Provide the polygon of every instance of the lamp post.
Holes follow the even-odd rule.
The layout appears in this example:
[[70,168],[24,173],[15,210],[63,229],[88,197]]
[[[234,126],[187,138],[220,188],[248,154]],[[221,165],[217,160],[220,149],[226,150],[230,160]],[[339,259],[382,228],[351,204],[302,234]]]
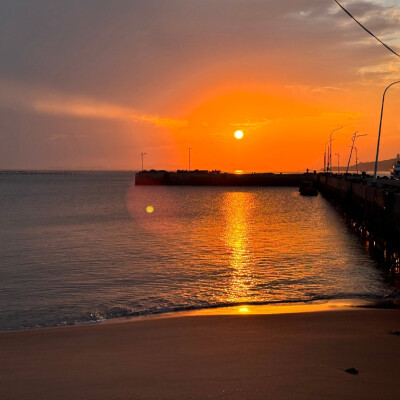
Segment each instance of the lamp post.
[[[330,144],[330,140],[328,140],[325,144],[324,161],[324,173],[327,172],[328,172],[329,166],[329,145],[328,148],[328,154],[327,151],[327,147],[326,147],[329,142]],[[334,140],[333,138],[332,142]]]
[[338,174],[340,174],[340,154],[336,153],[335,154],[337,157],[337,162]]
[[144,155],[148,154],[145,152],[141,152],[141,168],[143,172],[144,168],[143,165]]
[[188,149],[189,167],[189,173],[191,170],[191,149],[193,149],[189,147]]
[[356,155],[356,173],[358,176],[358,148],[356,147],[354,148]]
[[380,138],[381,134],[382,122],[383,113],[385,96],[387,90],[392,86],[396,84],[400,83],[400,81],[395,81],[387,86],[383,93],[381,109],[380,120],[378,136],[377,145],[376,157],[374,171],[374,176],[373,180],[376,181],[377,177],[378,158],[379,154]]
[[348,174],[348,172],[350,164],[352,153],[353,151],[356,138],[364,136],[367,136],[367,134],[357,135],[358,131],[355,131],[352,138],[352,143],[349,157],[348,162],[348,164],[346,170],[346,174]]
[[335,129],[331,131],[330,136],[330,144],[329,159],[330,171],[332,171],[332,141],[332,136],[334,132],[343,128],[343,126],[336,128]]

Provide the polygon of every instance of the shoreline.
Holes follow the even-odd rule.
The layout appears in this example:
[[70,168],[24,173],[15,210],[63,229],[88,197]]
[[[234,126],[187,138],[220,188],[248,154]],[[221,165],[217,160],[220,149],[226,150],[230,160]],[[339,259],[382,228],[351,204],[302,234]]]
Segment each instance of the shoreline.
[[198,308],[193,308],[155,313],[137,314],[72,323],[68,323],[56,325],[28,327],[0,330],[0,335],[4,333],[11,333],[37,331],[52,329],[76,328],[95,325],[110,324],[116,324],[151,320],[180,318],[202,316],[245,315],[259,315],[282,314],[300,313],[330,311],[370,308],[380,309],[381,308],[387,309],[400,308],[400,300],[375,300],[360,298],[345,298],[341,299],[322,299],[306,301],[285,301],[273,303],[240,303],[226,306],[220,305]]
[[[86,325],[0,333],[0,353],[4,361],[0,365],[0,398],[9,400],[30,398],[70,400],[75,399],[226,399],[260,399],[271,398],[284,400],[328,398],[355,399],[398,399],[397,379],[400,367],[396,361],[400,353],[400,309],[378,309],[354,307],[349,309],[337,308],[331,311],[270,314],[244,314],[188,316],[180,318],[164,318]],[[359,373],[353,375],[345,371],[354,367]]]

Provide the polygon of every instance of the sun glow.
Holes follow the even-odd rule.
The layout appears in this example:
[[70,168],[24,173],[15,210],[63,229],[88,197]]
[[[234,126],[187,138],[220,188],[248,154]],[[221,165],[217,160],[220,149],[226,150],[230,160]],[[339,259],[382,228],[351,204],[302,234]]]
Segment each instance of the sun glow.
[[240,139],[242,139],[244,134],[243,135],[243,131],[239,130],[238,130],[234,133],[234,137],[239,140]]

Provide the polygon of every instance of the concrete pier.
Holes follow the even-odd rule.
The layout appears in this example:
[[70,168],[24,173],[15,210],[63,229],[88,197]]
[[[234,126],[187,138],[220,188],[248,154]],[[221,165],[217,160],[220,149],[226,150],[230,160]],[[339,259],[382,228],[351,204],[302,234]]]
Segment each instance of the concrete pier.
[[299,187],[303,181],[313,181],[313,174],[309,173],[301,174],[285,174],[263,173],[242,174],[222,173],[218,171],[179,171],[175,172],[159,171],[146,171],[135,173],[135,185],[160,185],[183,186],[280,186]]
[[316,184],[321,194],[339,206],[351,220],[353,224],[359,231],[362,236],[367,239],[375,247],[379,249],[384,253],[384,257],[398,268],[400,267],[399,262],[400,240],[400,183],[386,179],[380,179],[375,182],[371,179],[351,176],[346,177],[342,176],[330,176],[322,174],[318,174],[314,178]]

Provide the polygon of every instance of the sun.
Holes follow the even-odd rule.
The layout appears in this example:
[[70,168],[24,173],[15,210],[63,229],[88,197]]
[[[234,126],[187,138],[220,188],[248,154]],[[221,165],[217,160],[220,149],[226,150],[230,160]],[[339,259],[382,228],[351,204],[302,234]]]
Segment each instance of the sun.
[[239,130],[238,130],[234,133],[234,137],[237,139],[242,139],[243,137],[243,131]]

